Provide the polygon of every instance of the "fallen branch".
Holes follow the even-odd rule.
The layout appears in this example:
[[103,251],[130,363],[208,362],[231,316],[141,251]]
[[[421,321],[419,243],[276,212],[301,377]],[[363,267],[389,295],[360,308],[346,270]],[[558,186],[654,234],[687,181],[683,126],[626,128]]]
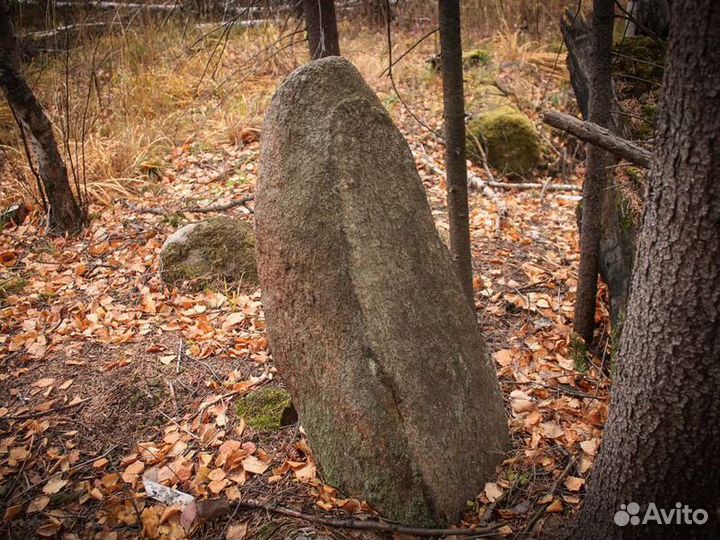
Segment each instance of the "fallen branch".
[[[236,503],[238,507],[257,509],[322,525],[327,527],[379,532],[393,534],[400,534],[419,537],[466,536],[481,537],[495,535],[499,526],[465,529],[459,528],[439,529],[411,527],[376,521],[334,518],[328,518],[321,516],[303,513],[292,509],[263,502],[253,499],[247,499]],[[216,517],[230,509],[230,503],[222,499],[211,500],[198,502],[198,516]],[[211,509],[209,512],[202,508],[205,504]]]
[[593,123],[581,120],[571,115],[554,111],[549,111],[543,114],[543,121],[551,126],[564,131],[584,141],[599,147],[617,156],[643,168],[650,168],[652,157],[651,152],[627,140],[617,136],[608,130]]
[[254,195],[250,195],[242,199],[220,204],[201,207],[185,207],[175,210],[171,210],[158,207],[141,207],[129,201],[125,201],[125,204],[132,210],[136,212],[145,213],[162,216],[167,216],[180,213],[206,213],[223,212],[239,206],[244,206],[251,213],[253,211],[246,207],[246,204],[254,200]]
[[[564,469],[556,479],[547,494],[553,497],[560,483],[568,474],[571,468],[573,467],[577,460],[577,456],[573,456]],[[546,503],[533,515],[522,534],[523,538],[527,537],[531,531],[532,531],[539,520],[544,514],[551,503]]]
[[536,183],[519,183],[509,182],[487,181],[487,185],[498,188],[507,189],[517,189],[521,190],[530,189],[537,189],[561,191],[582,191],[582,187],[580,186],[569,184],[556,184],[548,183],[544,184]]
[[239,206],[244,206],[249,202],[254,201],[254,195],[250,195],[241,199],[222,204],[212,205],[205,207],[187,207],[180,210],[178,212],[201,213],[223,212]]

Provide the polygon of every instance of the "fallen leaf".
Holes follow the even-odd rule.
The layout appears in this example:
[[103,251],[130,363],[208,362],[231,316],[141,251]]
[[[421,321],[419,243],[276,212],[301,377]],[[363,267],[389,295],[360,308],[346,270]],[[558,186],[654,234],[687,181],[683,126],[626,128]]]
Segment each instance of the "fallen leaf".
[[587,454],[591,456],[596,456],[599,445],[599,440],[595,438],[589,440],[580,442],[580,446],[583,451]]
[[251,473],[258,474],[263,474],[268,468],[270,466],[254,456],[251,455],[246,458],[242,462],[244,470]]
[[62,526],[60,522],[51,521],[43,525],[36,529],[37,535],[43,537],[50,537],[55,536]]
[[247,532],[248,526],[247,522],[241,522],[243,523],[233,524],[228,527],[226,535],[226,540],[243,540]]
[[563,436],[564,432],[561,426],[554,422],[542,422],[540,426],[545,437],[552,438],[554,439]]
[[510,365],[513,360],[512,351],[507,349],[503,349],[494,353],[493,356],[496,362],[500,365],[504,367]]
[[293,471],[297,479],[301,481],[308,481],[313,480],[316,476],[317,470],[315,466],[311,461],[304,465],[304,466]]
[[33,500],[28,506],[26,513],[30,514],[43,511],[46,508],[50,501],[50,497],[44,496],[40,496]]
[[503,490],[497,483],[491,482],[486,483],[484,488],[484,492],[486,496],[490,502],[494,502],[503,494]]
[[570,476],[565,479],[564,484],[568,490],[575,492],[579,491],[585,483],[585,480],[582,478]]
[[92,465],[92,468],[97,469],[101,469],[107,466],[109,462],[110,461],[106,458],[101,458],[99,459],[94,461]]
[[43,488],[43,492],[48,495],[56,494],[65,487],[68,483],[68,481],[63,479],[58,475],[47,482]]
[[508,537],[513,535],[513,531],[511,527],[507,525],[503,525],[503,526],[499,528],[497,532],[502,536],[504,537]]
[[7,523],[11,521],[17,517],[22,513],[22,508],[23,508],[22,504],[16,504],[18,505],[11,506],[6,509],[3,520]]

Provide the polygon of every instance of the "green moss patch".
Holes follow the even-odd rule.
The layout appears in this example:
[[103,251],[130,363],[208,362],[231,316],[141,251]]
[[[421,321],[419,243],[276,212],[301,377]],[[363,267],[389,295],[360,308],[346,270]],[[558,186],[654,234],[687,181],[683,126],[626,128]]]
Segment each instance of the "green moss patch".
[[486,66],[490,64],[492,60],[492,54],[488,50],[482,49],[475,49],[463,55],[463,63],[466,68],[470,68],[478,66]]
[[282,427],[294,423],[297,419],[297,414],[292,405],[290,396],[286,391],[276,388],[265,388],[253,392],[240,400],[237,406],[238,415],[244,419],[246,424],[258,432],[273,432],[278,430]]

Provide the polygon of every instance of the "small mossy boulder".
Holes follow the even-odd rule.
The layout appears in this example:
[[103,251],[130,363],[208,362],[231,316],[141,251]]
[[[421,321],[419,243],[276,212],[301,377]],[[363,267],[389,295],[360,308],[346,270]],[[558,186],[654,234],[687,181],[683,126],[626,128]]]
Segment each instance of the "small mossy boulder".
[[507,174],[521,176],[528,174],[536,167],[540,158],[540,144],[538,132],[528,117],[508,101],[495,94],[485,97],[483,110],[470,121],[467,127],[467,147],[468,157],[475,162],[482,162],[483,156],[481,149],[484,149],[489,165]]
[[486,66],[490,64],[492,60],[492,54],[488,50],[482,49],[476,49],[463,54],[463,61],[464,67],[469,68],[480,66]]
[[170,286],[185,284],[192,290],[198,290],[205,287],[244,286],[254,289],[258,283],[255,253],[255,239],[252,225],[246,222],[225,217],[220,217],[206,221],[189,224],[179,229],[168,238],[161,249],[161,274],[164,281]]
[[[478,67],[485,67],[491,64],[492,60],[492,54],[488,50],[482,49],[474,49],[463,54],[462,58],[463,62],[463,67],[466,69],[470,69]],[[442,59],[439,53],[426,60],[432,70],[439,73],[442,69]]]
[[290,396],[286,391],[276,388],[265,388],[255,391],[241,399],[237,406],[238,415],[242,417],[248,426],[259,432],[274,432],[284,426],[289,425],[297,421],[297,413],[292,405]]

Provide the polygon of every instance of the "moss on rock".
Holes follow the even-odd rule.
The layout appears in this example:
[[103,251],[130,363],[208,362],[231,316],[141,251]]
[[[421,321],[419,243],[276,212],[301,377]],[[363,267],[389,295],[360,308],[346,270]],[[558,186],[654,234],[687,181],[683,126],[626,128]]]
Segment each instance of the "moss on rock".
[[237,407],[238,415],[242,417],[249,426],[258,432],[273,432],[297,420],[297,415],[292,405],[290,396],[286,391],[276,388],[264,388],[251,393],[239,401]]
[[246,222],[224,217],[187,225],[176,231],[164,244],[161,253],[162,268],[161,273],[164,281],[172,287],[182,283],[188,283],[191,289],[200,289],[207,286],[218,287],[241,284],[256,288],[258,281],[255,253],[255,240],[252,225]]
[[463,55],[463,60],[465,68],[470,68],[478,66],[485,66],[489,65],[492,60],[492,54],[488,50],[482,49],[475,49]]
[[496,95],[490,95],[485,101],[485,110],[476,116],[467,126],[467,151],[470,159],[478,162],[482,161],[482,154],[479,145],[483,145],[489,165],[499,170],[512,175],[524,175],[530,172],[538,163],[540,158],[540,145],[539,136],[535,127],[528,117],[517,108],[508,103],[501,105],[502,100]]

